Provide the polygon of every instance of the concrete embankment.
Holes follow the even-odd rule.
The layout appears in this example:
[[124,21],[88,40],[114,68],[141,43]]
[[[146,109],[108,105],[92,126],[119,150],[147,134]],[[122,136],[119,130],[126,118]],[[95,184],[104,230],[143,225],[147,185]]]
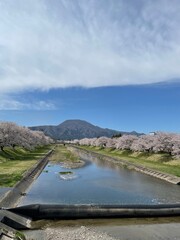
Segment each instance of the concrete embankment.
[[145,174],[152,176],[165,181],[175,184],[180,185],[180,177],[177,177],[173,175],[165,173],[155,170],[133,163],[129,162],[126,160],[118,159],[113,157],[98,153],[94,152],[90,150],[83,149],[79,147],[73,145],[73,147],[71,144],[71,150],[76,152],[81,158],[85,157],[84,154],[86,154],[86,156],[90,158],[93,156],[105,161],[108,161],[118,165],[126,166],[127,168],[132,169]]
[[31,227],[31,219],[27,217],[24,217],[9,211],[5,210],[0,210],[0,229],[2,225],[10,227],[16,229],[30,229]]
[[50,150],[46,155],[45,157],[38,161],[39,162],[28,171],[26,172],[21,181],[16,184],[12,189],[8,191],[0,201],[0,208],[5,208],[14,207],[16,206],[18,201],[25,193],[28,188],[32,183],[39,175],[47,164],[48,162],[48,158],[53,151],[54,150]]
[[[19,239],[24,239],[26,238],[22,238],[23,234],[17,231],[17,229],[23,230],[30,229],[31,227],[31,219],[27,217],[24,217],[9,211],[5,210],[0,210],[0,239],[4,240]],[[18,236],[20,237],[21,235],[21,238],[18,238]]]

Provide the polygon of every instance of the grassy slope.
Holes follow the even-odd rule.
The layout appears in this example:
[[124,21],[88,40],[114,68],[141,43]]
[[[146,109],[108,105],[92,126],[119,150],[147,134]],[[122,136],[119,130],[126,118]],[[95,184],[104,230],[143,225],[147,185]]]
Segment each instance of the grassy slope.
[[11,148],[5,148],[5,153],[1,151],[0,152],[0,186],[12,187],[16,183],[21,179],[25,171],[32,167],[37,161],[39,159],[41,159],[44,155],[46,153],[51,149],[51,146],[47,146],[43,147],[39,147],[32,151],[29,151],[18,147],[14,150]]
[[98,147],[94,147],[80,146],[84,149],[90,150],[96,152],[103,154],[121,159],[126,160],[129,162],[135,163],[153,169],[167,173],[180,177],[180,160],[176,160],[172,159],[169,155],[165,154],[158,154],[138,153],[133,153],[129,151],[124,151],[108,149],[102,149]]

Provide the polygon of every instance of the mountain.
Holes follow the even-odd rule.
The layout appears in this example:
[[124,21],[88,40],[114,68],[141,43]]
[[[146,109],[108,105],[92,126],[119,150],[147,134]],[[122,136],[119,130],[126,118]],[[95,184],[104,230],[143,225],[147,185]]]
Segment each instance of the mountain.
[[100,137],[102,136],[111,137],[116,134],[120,133],[124,134],[128,134],[139,135],[139,134],[133,131],[134,132],[122,132],[105,128],[101,128],[90,123],[82,120],[67,120],[62,123],[56,126],[48,125],[50,126],[40,126],[28,127],[32,130],[34,130],[43,131],[45,135],[49,136],[54,139],[65,140],[69,140],[87,138]]

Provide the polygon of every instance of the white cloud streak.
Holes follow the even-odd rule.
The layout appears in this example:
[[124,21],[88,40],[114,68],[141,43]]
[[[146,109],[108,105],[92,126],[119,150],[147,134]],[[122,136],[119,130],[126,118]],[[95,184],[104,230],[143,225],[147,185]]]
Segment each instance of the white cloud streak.
[[16,98],[5,96],[1,96],[0,99],[0,110],[55,110],[56,108],[55,104],[50,101],[41,101],[43,100],[27,102],[18,100]]
[[[178,0],[106,0],[51,0],[32,0],[28,1],[20,0],[0,0],[0,94],[36,89],[41,90],[48,90],[53,88],[78,86],[87,87],[92,87],[120,85],[158,83],[157,82],[169,81],[180,78],[180,30],[179,26],[180,20],[180,1]],[[14,102],[15,106],[19,104]]]

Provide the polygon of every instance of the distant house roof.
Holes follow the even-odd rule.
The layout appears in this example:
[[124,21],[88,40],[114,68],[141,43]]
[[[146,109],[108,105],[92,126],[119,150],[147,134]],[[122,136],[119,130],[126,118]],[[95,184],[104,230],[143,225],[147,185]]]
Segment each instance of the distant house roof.
[[149,135],[156,135],[156,132],[149,132]]

